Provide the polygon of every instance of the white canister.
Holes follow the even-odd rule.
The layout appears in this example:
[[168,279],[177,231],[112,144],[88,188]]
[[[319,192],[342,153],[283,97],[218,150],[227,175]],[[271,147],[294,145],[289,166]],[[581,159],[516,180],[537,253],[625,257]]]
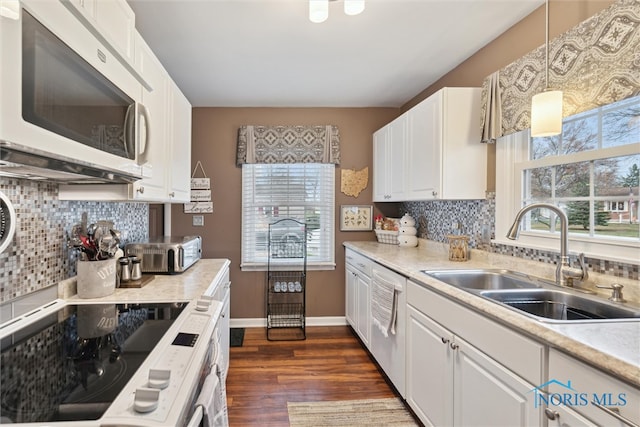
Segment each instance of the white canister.
[[404,247],[414,247],[418,245],[418,240],[417,236],[413,235],[401,234],[398,236],[399,246]]
[[98,261],[78,261],[77,268],[77,295],[81,298],[96,298],[110,295],[115,291],[116,279],[116,264],[117,260],[114,258]]

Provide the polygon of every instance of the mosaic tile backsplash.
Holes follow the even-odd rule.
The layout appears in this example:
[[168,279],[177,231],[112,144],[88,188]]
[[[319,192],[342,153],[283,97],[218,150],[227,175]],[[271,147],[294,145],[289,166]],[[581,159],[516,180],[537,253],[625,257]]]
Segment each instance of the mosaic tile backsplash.
[[88,224],[103,219],[114,221],[114,227],[122,232],[122,244],[148,238],[148,220],[149,212],[147,203],[98,202],[58,201],[58,184],[0,177],[0,191],[6,194],[16,210],[17,220],[17,227],[13,242],[6,251],[0,254],[0,303],[12,300],[55,284],[76,274],[77,251],[69,247],[67,241],[73,225],[81,222],[82,212],[87,212]]
[[[408,202],[400,203],[398,216],[408,213],[415,219],[418,225],[418,237],[441,242],[448,242],[447,235],[454,234],[468,235],[469,239],[469,247],[503,255],[509,255],[529,260],[553,264],[557,261],[558,254],[551,252],[500,244],[492,244],[490,240],[495,236],[495,195],[490,192],[486,200],[438,201]],[[636,264],[629,264],[600,259],[585,257],[589,271],[614,276],[638,280],[640,266]]]

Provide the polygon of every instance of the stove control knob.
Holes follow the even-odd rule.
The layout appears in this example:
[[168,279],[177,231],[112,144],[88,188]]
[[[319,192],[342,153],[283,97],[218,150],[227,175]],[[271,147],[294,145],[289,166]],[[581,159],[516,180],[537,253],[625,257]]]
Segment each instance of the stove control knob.
[[195,306],[196,311],[207,311],[211,305],[213,301],[213,297],[207,296],[208,295],[203,295],[197,300],[196,304],[196,308]]
[[134,410],[137,412],[146,413],[154,411],[157,407],[159,402],[160,393],[160,389],[142,388],[137,388],[135,393],[134,406]]
[[212,303],[208,300],[200,299],[196,302],[196,308],[195,306],[196,311],[206,312],[209,308],[211,304]]
[[158,389],[164,389],[169,385],[170,381],[170,377],[171,371],[167,369],[149,369],[149,379],[148,384],[149,388]]

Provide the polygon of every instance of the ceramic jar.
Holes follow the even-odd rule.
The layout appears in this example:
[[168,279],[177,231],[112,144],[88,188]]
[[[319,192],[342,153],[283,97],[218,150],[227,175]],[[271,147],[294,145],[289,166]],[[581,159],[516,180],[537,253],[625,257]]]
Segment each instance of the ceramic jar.
[[399,233],[398,238],[399,246],[414,247],[418,245],[418,240],[416,236],[417,232],[415,225],[415,221],[410,215],[406,214],[399,220],[400,227],[398,228]]

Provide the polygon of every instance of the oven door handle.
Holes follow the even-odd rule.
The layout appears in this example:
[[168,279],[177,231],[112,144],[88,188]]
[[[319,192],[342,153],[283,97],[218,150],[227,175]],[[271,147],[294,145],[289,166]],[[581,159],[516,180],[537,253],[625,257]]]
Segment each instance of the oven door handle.
[[203,419],[203,411],[202,406],[198,405],[195,409],[195,410],[190,420],[186,426],[187,427],[198,427],[200,426]]

